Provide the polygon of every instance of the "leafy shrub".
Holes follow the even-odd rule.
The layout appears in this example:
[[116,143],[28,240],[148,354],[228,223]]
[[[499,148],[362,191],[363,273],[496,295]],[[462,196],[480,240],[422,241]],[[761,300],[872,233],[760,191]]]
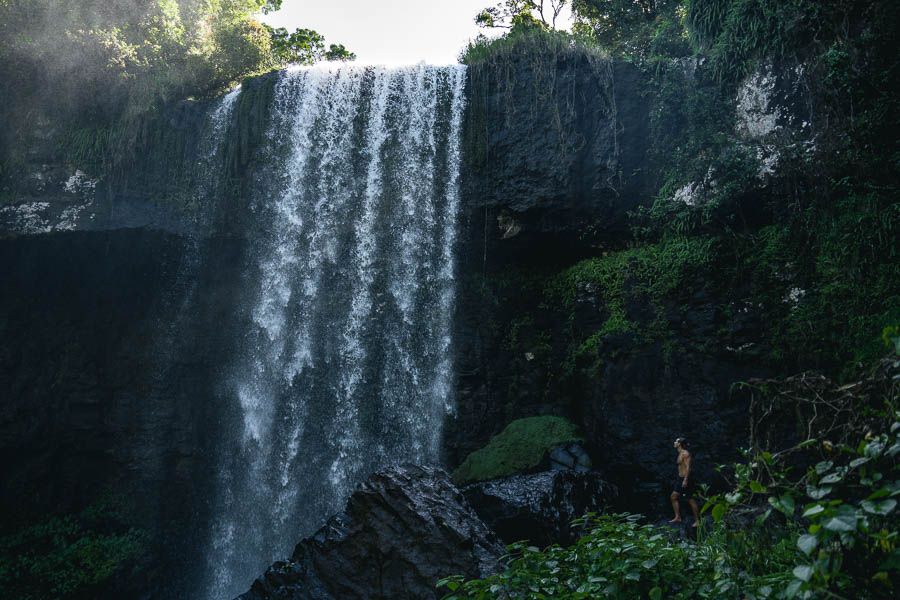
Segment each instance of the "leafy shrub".
[[786,598],[841,597],[870,598],[893,597],[895,583],[900,573],[900,536],[896,510],[900,493],[900,412],[887,431],[876,434],[869,432],[857,445],[835,444],[828,440],[806,440],[799,447],[822,449],[829,457],[812,466],[799,478],[792,474],[785,461],[785,453],[762,452],[753,456],[750,463],[735,465],[736,487],[731,493],[710,498],[702,510],[710,512],[716,521],[721,521],[737,507],[765,497],[770,507],[757,520],[761,524],[776,510],[790,523],[790,540],[801,553],[791,571],[793,577],[781,596]]
[[[734,534],[719,533],[705,537],[700,543],[674,539],[666,530],[642,522],[641,515],[620,514],[586,518],[580,522],[590,531],[569,548],[552,546],[542,551],[522,543],[510,545],[503,572],[481,580],[467,580],[460,576],[446,577],[437,584],[450,590],[445,600],[498,598],[528,599],[561,598],[581,599],[596,598],[626,599],[641,598],[765,598],[789,579],[791,560],[798,552],[781,544],[760,548],[757,544],[762,538],[756,533],[745,531]],[[761,566],[769,572],[753,572]]]
[[460,55],[460,62],[471,65],[505,59],[517,55],[541,54],[553,56],[568,52],[586,52],[595,53],[599,58],[607,55],[588,39],[577,38],[566,32],[541,28],[518,28],[503,36],[495,38],[479,36],[470,42]]
[[42,522],[25,527],[16,532],[0,537],[0,587],[4,592],[4,596],[24,600],[68,599],[94,597],[103,590],[108,591],[110,582],[117,576],[132,575],[138,570],[148,542],[144,532],[131,526],[112,502],[108,499],[88,508],[76,515],[56,516]]
[[[447,600],[467,598],[736,598],[893,598],[900,567],[900,533],[896,516],[900,485],[897,458],[900,454],[900,412],[887,433],[869,434],[856,446],[829,444],[832,460],[820,461],[799,478],[791,477],[778,455],[763,453],[735,467],[737,486],[730,494],[712,497],[702,509],[715,517],[711,532],[700,531],[697,542],[675,539],[665,529],[642,523],[640,515],[589,516],[580,522],[590,531],[571,547],[552,546],[542,551],[521,542],[510,546],[503,571],[486,579],[467,580],[461,576],[450,576],[437,583],[448,590]],[[768,510],[750,510],[759,517],[748,522],[738,509],[754,498],[766,498]],[[774,524],[774,512],[782,516],[782,524]]]
[[471,453],[453,473],[453,478],[457,485],[502,477],[534,468],[542,461],[547,451],[557,445],[572,441],[580,441],[576,426],[564,418],[551,416],[543,416],[519,419],[512,422],[499,434],[493,437],[486,447]]
[[691,50],[683,23],[683,13],[680,0],[573,0],[572,8],[575,21],[573,29],[578,37],[591,39],[602,48],[614,56],[628,60],[640,61],[649,60],[659,55],[680,57],[689,55]]
[[[681,539],[669,528],[644,524],[638,515],[588,516],[579,522],[587,533],[572,547],[552,546],[542,551],[523,543],[510,545],[502,572],[478,581],[451,575],[438,583],[449,591],[447,598],[717,598],[751,600],[767,598],[894,598],[900,570],[900,535],[897,506],[900,499],[900,414],[897,410],[900,358],[884,359],[864,380],[838,387],[825,378],[808,374],[753,384],[761,397],[751,397],[751,441],[756,449],[746,461],[732,466],[735,488],[728,493],[709,497],[702,510],[707,514],[694,542]],[[793,429],[803,434],[797,444],[779,451],[768,448]],[[792,426],[791,414],[801,422]]]

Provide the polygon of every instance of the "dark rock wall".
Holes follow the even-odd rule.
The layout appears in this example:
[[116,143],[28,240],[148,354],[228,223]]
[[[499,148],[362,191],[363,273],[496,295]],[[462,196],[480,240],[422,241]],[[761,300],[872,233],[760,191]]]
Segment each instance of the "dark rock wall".
[[[494,62],[470,67],[468,92],[470,100],[464,137],[463,218],[459,266],[461,291],[459,302],[457,347],[459,383],[458,413],[448,428],[447,445],[449,462],[455,465],[516,417],[540,414],[576,415],[571,402],[552,391],[562,363],[560,342],[548,332],[557,316],[541,308],[544,278],[613,243],[624,233],[626,212],[646,201],[654,184],[647,176],[649,107],[642,99],[640,73],[629,65],[614,64],[581,52],[563,52],[552,56],[516,54]],[[524,344],[549,349],[545,354],[512,352],[522,336],[529,338]]]
[[[0,300],[0,446],[0,509],[6,526],[43,519],[49,513],[79,511],[109,491],[125,498],[132,510],[136,525],[149,533],[154,555],[170,562],[197,554],[195,545],[205,530],[212,440],[209,425],[217,419],[218,372],[231,349],[233,327],[230,306],[240,286],[239,270],[243,242],[233,238],[211,238],[199,244],[181,236],[143,228],[100,232],[69,232],[0,240],[0,262],[4,287]],[[190,256],[199,251],[209,258],[202,270]],[[177,591],[184,583],[176,577],[166,576],[166,586]]]
[[[694,439],[701,479],[716,484],[714,466],[735,458],[735,448],[747,441],[746,405],[729,397],[733,382],[759,374],[759,370],[715,342],[724,330],[737,345],[759,325],[735,319],[727,293],[705,291],[703,285],[675,294],[662,309],[670,332],[668,340],[647,340],[629,333],[605,337],[595,364],[572,364],[570,339],[585,339],[610,316],[599,289],[581,289],[571,308],[563,307],[545,293],[552,278],[584,258],[624,248],[629,238],[629,211],[651,203],[664,177],[654,160],[651,120],[654,106],[649,75],[628,64],[610,63],[580,50],[551,53],[519,53],[470,67],[469,106],[465,141],[464,205],[457,343],[458,411],[447,427],[445,447],[449,466],[455,466],[515,418],[546,414],[567,416],[583,428],[596,465],[621,492],[618,504],[626,510],[664,510],[675,470],[672,443],[678,435]],[[640,327],[650,327],[658,315],[651,299],[627,291],[626,317]]]
[[[209,114],[215,102],[180,102],[134,126],[135,151],[121,157],[102,181],[59,159],[52,130],[46,132],[30,154],[33,171],[26,181],[13,182],[0,208],[0,432],[0,525],[5,529],[46,519],[47,514],[77,512],[111,492],[126,500],[136,525],[150,534],[150,588],[162,597],[182,597],[196,568],[184,568],[185,555],[203,562],[199,549],[206,541],[217,424],[229,419],[222,396],[222,371],[235,352],[236,334],[249,316],[234,307],[240,305],[250,230],[245,174],[256,157],[275,74],[246,81],[218,151],[209,155]],[[183,576],[172,576],[166,564],[178,562]]]

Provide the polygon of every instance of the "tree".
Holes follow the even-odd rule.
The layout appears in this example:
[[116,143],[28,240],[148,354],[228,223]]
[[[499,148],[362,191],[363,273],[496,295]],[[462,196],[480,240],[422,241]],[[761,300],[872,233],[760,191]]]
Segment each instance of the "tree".
[[684,0],[573,0],[572,9],[575,23],[574,28],[576,33],[590,36],[601,46],[615,54],[631,56],[642,56],[653,52],[656,45],[660,51],[664,45],[667,54],[680,55],[689,52],[684,36],[684,28],[679,17],[678,9],[684,4]]
[[344,45],[340,44],[331,44],[324,56],[325,60],[332,61],[352,61],[356,59],[356,55],[346,49]]
[[262,5],[261,10],[263,14],[269,14],[276,11],[280,10],[283,0],[265,0],[265,3]]
[[549,29],[555,29],[558,18],[566,4],[568,0],[505,0],[496,5],[484,9],[476,15],[475,21],[480,27],[506,29],[538,27]]
[[107,147],[128,145],[124,139],[137,130],[138,117],[173,99],[213,94],[250,75],[280,68],[293,61],[308,65],[320,60],[351,60],[356,57],[339,43],[327,46],[322,35],[310,29],[287,30],[270,28],[259,21],[258,16],[279,9],[283,0],[16,0],[0,0],[0,80],[13,83],[0,106],[0,139],[0,162],[3,178],[24,165],[24,150],[38,115],[45,115],[59,125],[60,136],[77,140],[92,139],[90,144],[79,142],[72,147],[91,147],[91,157],[119,156]]
[[322,60],[337,61],[354,61],[357,55],[347,50],[343,44],[331,44],[326,51],[325,37],[312,29],[296,29],[293,33],[289,33],[285,28],[270,28],[273,51],[279,63],[284,64],[295,64],[310,65]]

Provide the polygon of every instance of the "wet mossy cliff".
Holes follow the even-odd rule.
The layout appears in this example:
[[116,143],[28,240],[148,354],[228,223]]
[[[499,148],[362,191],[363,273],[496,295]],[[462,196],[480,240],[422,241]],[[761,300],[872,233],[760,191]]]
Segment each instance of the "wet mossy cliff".
[[[664,508],[675,475],[673,439],[685,435],[693,444],[699,481],[721,487],[715,467],[735,460],[750,442],[747,398],[733,391],[749,378],[817,369],[836,374],[859,368],[884,352],[878,337],[897,309],[897,269],[887,265],[898,216],[880,200],[861,204],[854,192],[829,188],[836,143],[825,125],[836,113],[824,101],[818,73],[800,62],[759,63],[749,76],[727,83],[716,76],[704,58],[669,59],[638,65],[551,41],[494,46],[494,52],[470,62],[467,123],[464,132],[464,191],[457,340],[458,408],[444,432],[447,461],[455,467],[517,417],[560,415],[579,425],[595,465],[619,490],[620,509],[653,512]],[[881,215],[852,235],[850,221],[860,222]]]
[[[516,418],[544,415],[564,416],[577,425],[595,464],[618,489],[626,510],[654,510],[664,504],[674,470],[673,438],[684,435],[694,440],[700,478],[715,485],[713,466],[733,459],[749,436],[748,401],[730,391],[738,381],[814,367],[836,371],[856,355],[837,345],[857,339],[829,326],[823,344],[816,329],[818,292],[804,258],[789,254],[791,235],[780,226],[802,195],[815,188],[806,165],[816,162],[818,122],[810,114],[803,69],[796,65],[764,66],[741,84],[724,89],[705,72],[702,60],[674,60],[647,68],[608,60],[590,51],[566,45],[511,47],[469,65],[463,142],[462,205],[457,269],[456,409],[444,427],[445,463],[451,470]],[[180,102],[122,135],[134,150],[110,159],[82,147],[63,150],[51,120],[38,127],[15,173],[4,178],[0,220],[0,337],[0,479],[0,511],[12,527],[52,512],[81,510],[110,488],[126,494],[138,526],[149,531],[159,554],[181,562],[184,551],[199,550],[209,527],[209,493],[216,440],[209,427],[225,403],[222,365],[239,350],[238,335],[252,316],[239,303],[255,235],[250,177],[261,147],[276,74],[246,81],[218,146],[211,147],[210,102]],[[874,331],[891,306],[863,300],[852,331]],[[146,575],[158,584],[180,570]]]
[[[547,414],[567,417],[581,427],[596,465],[622,492],[621,501],[634,511],[655,508],[665,497],[672,474],[672,439],[684,435],[703,439],[711,461],[729,460],[746,432],[746,407],[729,399],[729,385],[760,370],[710,343],[715,330],[728,324],[702,282],[654,296],[642,284],[665,285],[661,280],[689,279],[692,259],[656,266],[670,257],[646,257],[648,282],[628,276],[631,260],[614,257],[633,244],[633,211],[651,204],[663,181],[663,165],[654,145],[652,121],[659,104],[647,73],[632,64],[611,61],[587,51],[562,48],[525,48],[470,65],[465,150],[463,241],[460,251],[459,331],[457,339],[458,407],[446,430],[447,460],[454,466],[516,418]],[[580,276],[571,269],[588,270],[590,260],[616,260],[616,265],[599,265],[608,279]]]

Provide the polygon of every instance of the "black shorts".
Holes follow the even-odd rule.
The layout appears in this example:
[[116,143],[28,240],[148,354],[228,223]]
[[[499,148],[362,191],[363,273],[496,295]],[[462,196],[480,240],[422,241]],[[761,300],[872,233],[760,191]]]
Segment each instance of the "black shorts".
[[688,482],[687,486],[683,485],[683,478],[676,477],[673,482],[673,488],[674,492],[678,493],[682,498],[688,499],[692,498],[694,491],[694,485],[692,480],[688,478]]

